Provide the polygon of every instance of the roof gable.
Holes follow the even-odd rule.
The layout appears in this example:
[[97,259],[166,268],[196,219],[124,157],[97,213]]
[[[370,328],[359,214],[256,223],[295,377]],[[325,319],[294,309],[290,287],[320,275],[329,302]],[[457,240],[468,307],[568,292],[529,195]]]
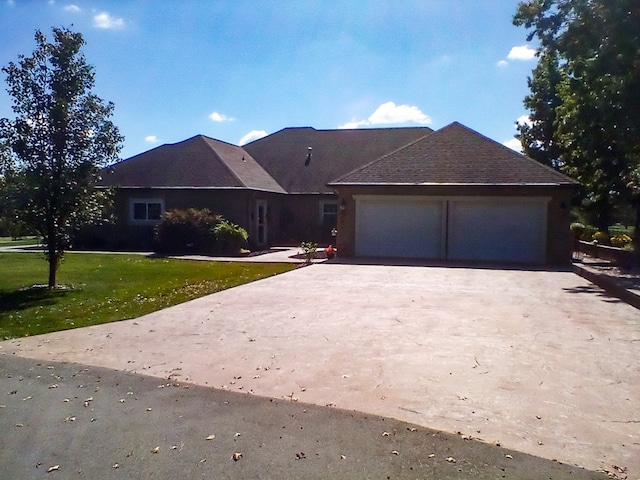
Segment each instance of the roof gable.
[[199,135],[178,143],[163,145],[120,162],[104,170],[102,185],[123,187],[208,188],[247,188],[285,193],[274,179],[266,173],[250,154],[240,147],[204,136]]
[[574,185],[574,181],[562,174],[506,147],[457,122],[455,122],[412,143],[386,155],[345,175],[330,183],[330,185],[351,184],[376,185],[425,185],[434,184],[457,185]]
[[[329,181],[357,168],[432,132],[428,127],[320,130],[309,127],[287,128],[243,146],[269,174],[289,193],[330,193],[333,191],[326,185]],[[309,151],[311,146],[311,160],[305,165]]]

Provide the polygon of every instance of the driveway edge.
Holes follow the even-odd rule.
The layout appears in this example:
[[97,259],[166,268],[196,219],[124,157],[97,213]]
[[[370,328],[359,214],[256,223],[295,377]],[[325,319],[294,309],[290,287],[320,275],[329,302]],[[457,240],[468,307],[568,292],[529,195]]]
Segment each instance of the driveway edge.
[[605,290],[609,294],[622,300],[635,308],[640,309],[640,295],[626,288],[618,282],[615,278],[608,275],[605,275],[593,270],[586,266],[573,263],[573,272]]

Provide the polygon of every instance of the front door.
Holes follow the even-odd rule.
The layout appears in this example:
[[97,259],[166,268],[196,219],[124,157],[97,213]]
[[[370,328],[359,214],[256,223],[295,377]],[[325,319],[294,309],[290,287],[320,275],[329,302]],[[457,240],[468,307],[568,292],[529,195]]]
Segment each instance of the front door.
[[267,226],[267,200],[256,200],[256,213],[255,217],[256,221],[256,241],[257,245],[262,246],[266,245],[268,237]]

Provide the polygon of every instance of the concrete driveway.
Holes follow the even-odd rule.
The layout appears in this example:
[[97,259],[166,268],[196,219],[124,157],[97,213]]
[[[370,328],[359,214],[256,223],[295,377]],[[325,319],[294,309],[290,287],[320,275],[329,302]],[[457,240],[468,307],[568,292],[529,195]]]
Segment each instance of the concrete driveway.
[[225,291],[133,320],[0,343],[0,352],[45,360],[68,361],[130,371],[236,391],[370,412],[476,438],[532,454],[597,470],[614,471],[614,466],[628,468],[628,478],[640,479],[640,313],[572,273],[468,268],[327,264],[315,265]]

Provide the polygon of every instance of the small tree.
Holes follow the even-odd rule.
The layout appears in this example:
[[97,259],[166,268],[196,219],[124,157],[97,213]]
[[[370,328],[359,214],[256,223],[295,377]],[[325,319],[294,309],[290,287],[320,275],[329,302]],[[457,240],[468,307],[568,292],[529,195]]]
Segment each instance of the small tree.
[[1,70],[6,74],[9,93],[13,100],[14,120],[0,119],[0,166],[6,182],[13,183],[13,203],[21,220],[42,237],[49,268],[49,288],[55,288],[57,269],[69,242],[71,232],[79,225],[100,216],[107,194],[94,190],[100,168],[115,161],[123,140],[116,126],[110,121],[114,106],[91,93],[94,83],[93,67],[87,64],[81,49],[85,42],[81,34],[62,28],[53,28],[53,42],[49,42],[42,32],[36,31],[35,38],[37,47],[29,58],[20,54],[18,63],[11,62]]

